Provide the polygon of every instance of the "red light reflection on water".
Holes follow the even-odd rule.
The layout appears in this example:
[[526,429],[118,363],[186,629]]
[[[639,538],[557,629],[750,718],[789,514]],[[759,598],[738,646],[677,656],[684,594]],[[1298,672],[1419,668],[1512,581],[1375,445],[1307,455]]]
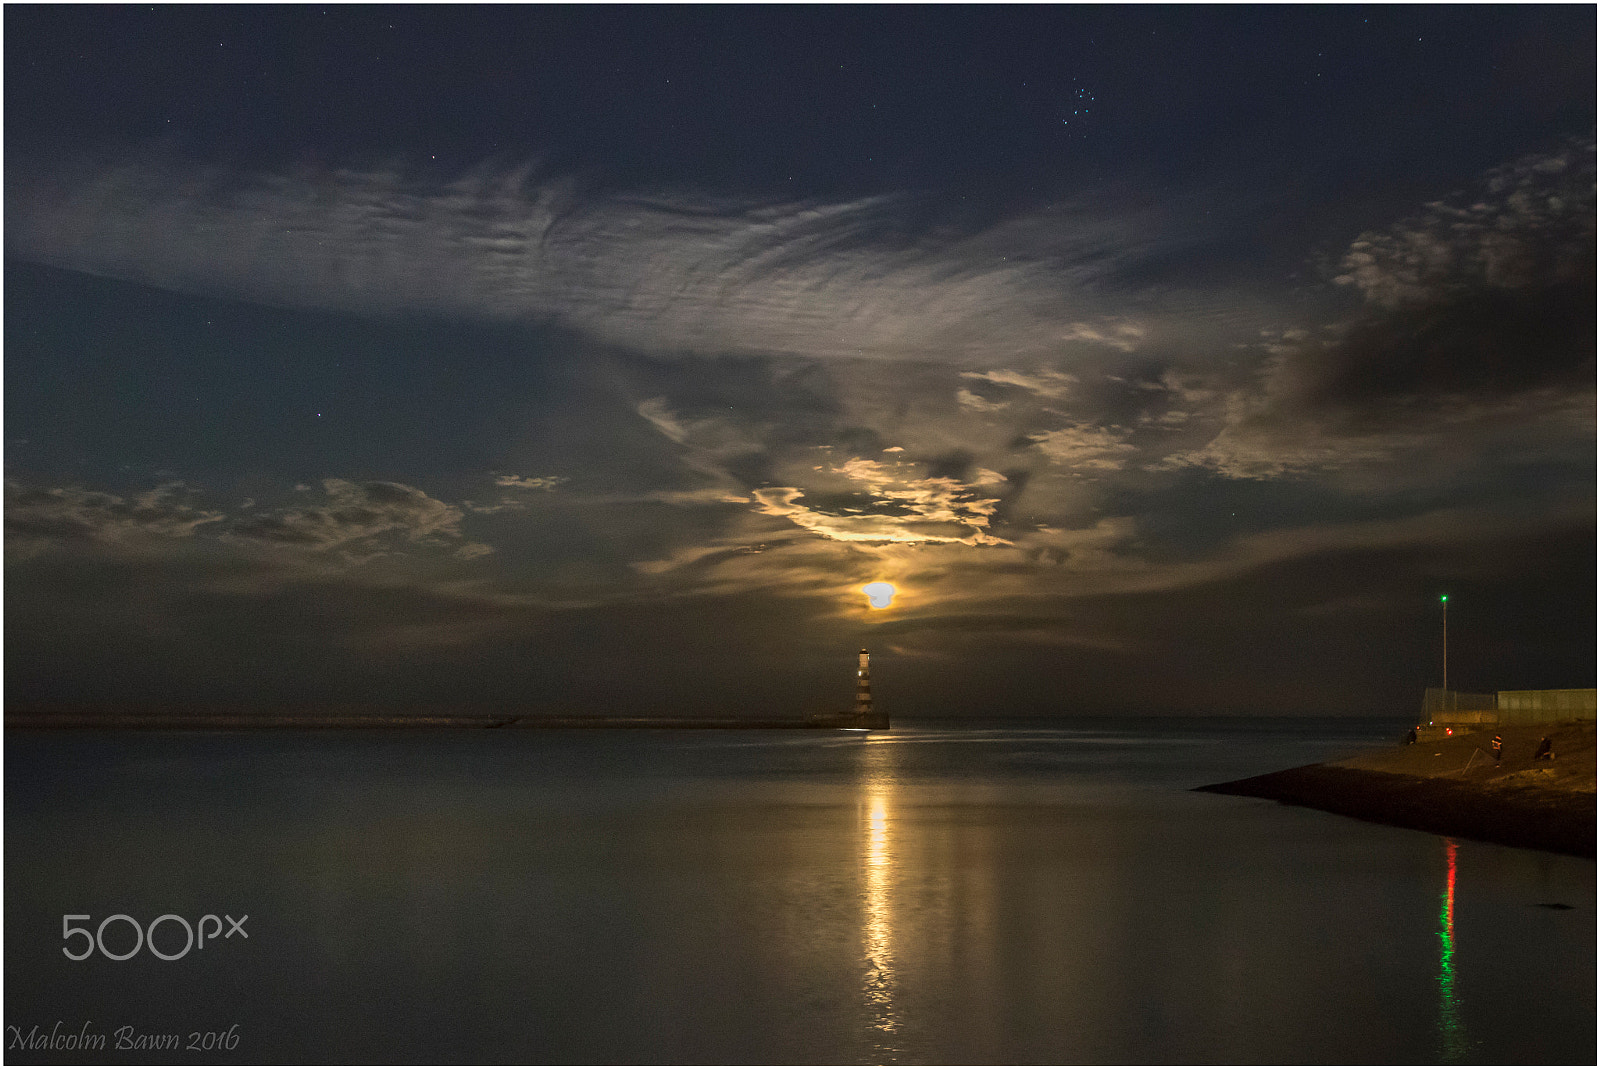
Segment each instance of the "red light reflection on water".
[[1460,1018],[1456,990],[1454,913],[1457,870],[1457,845],[1453,840],[1445,839],[1446,876],[1445,887],[1440,899],[1439,935],[1440,947],[1440,965],[1438,975],[1440,1005],[1439,1028],[1440,1059],[1447,1062],[1459,1061],[1466,1052],[1467,1044]]

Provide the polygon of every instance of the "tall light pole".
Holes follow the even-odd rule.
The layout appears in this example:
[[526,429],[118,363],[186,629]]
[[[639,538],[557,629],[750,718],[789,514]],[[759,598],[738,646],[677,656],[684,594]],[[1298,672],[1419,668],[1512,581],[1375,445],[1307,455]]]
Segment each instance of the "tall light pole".
[[1448,595],[1441,595],[1440,599],[1442,612],[1442,668],[1443,672],[1442,689],[1448,695],[1448,627],[1447,623],[1448,605]]

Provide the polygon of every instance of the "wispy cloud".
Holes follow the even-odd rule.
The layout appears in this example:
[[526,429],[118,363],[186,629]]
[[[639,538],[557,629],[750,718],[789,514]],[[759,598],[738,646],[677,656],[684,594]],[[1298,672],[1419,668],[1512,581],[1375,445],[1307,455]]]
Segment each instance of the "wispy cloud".
[[832,508],[802,505],[808,491],[795,487],[762,488],[752,491],[762,514],[785,518],[806,529],[835,541],[908,543],[957,542],[972,545],[999,545],[1006,541],[986,532],[999,499],[982,497],[972,487],[952,478],[916,476],[909,465],[856,458],[829,469],[830,474],[842,476],[861,491],[860,496],[845,496]]
[[265,302],[377,312],[430,311],[489,319],[555,323],[601,340],[651,352],[742,352],[817,357],[959,360],[972,366],[1059,357],[1078,348],[1130,351],[1146,334],[1123,299],[1113,314],[1103,290],[1119,271],[1172,241],[1156,208],[1090,202],[1057,204],[1045,215],[978,227],[915,227],[911,201],[881,197],[835,203],[750,204],[681,196],[589,196],[576,183],[523,170],[483,171],[438,187],[397,172],[350,170],[244,173],[168,160],[13,173],[8,178],[6,242],[12,256],[183,290],[230,293]]
[[176,482],[127,496],[77,488],[38,488],[7,480],[6,553],[19,569],[12,577],[47,589],[45,616],[58,612],[151,633],[191,634],[200,642],[221,634],[357,649],[380,656],[402,656],[412,651],[460,647],[522,627],[550,613],[594,606],[597,599],[570,591],[521,589],[471,563],[495,553],[492,547],[465,535],[463,510],[406,484],[322,479],[320,504],[240,509],[235,513],[194,504],[204,491]]
[[657,502],[671,505],[686,506],[748,504],[752,498],[745,495],[715,488],[679,491],[669,490],[657,491],[639,495],[631,499],[643,502]]
[[1028,372],[1006,369],[999,369],[981,372],[963,372],[961,377],[981,380],[1002,385],[1017,387],[1044,398],[1057,399],[1066,397],[1078,379],[1073,375],[1049,369]]
[[[1171,593],[1233,582],[1273,569],[1317,567],[1316,561],[1349,560],[1380,553],[1481,552],[1481,547],[1532,539],[1547,531],[1593,529],[1592,499],[1521,512],[1497,507],[1440,509],[1403,517],[1280,527],[1229,538],[1201,553],[1181,556],[1151,551],[1142,520],[1133,516],[1108,517],[1085,527],[1039,526],[1004,543],[979,546],[950,537],[919,538],[876,517],[833,516],[808,510],[792,487],[761,496],[773,506],[759,511],[798,524],[805,535],[746,526],[710,542],[679,547],[670,557],[639,563],[637,570],[660,584],[660,597],[767,593],[828,598],[833,613],[864,614],[854,591],[868,579],[889,579],[901,587],[895,615],[863,619],[914,631],[919,620],[1027,617],[1026,630],[1038,631],[1047,617],[1063,635],[1074,635],[1075,604],[1084,600]],[[1309,584],[1325,600],[1326,583]]]
[[461,505],[468,512],[485,515],[506,512],[525,512],[533,507],[534,500],[530,496],[513,493],[508,491],[528,490],[549,493],[570,480],[565,476],[520,476],[512,474],[502,474],[493,476],[493,483],[503,491],[498,501],[491,504],[467,499]]
[[464,560],[494,552],[489,546],[467,540],[460,527],[464,511],[407,484],[378,481],[359,483],[330,477],[321,482],[324,504],[264,509],[247,500],[235,515],[191,503],[201,492],[177,481],[128,497],[76,487],[38,488],[8,479],[5,519],[7,548],[12,555],[35,556],[47,550],[87,543],[129,550],[201,538],[238,547],[276,548],[299,554],[315,554],[324,560],[357,563],[407,546],[435,550],[449,550]]
[[37,488],[6,480],[5,526],[7,554],[26,557],[36,555],[54,544],[82,542],[128,545],[144,542],[191,538],[201,527],[222,523],[227,517],[221,512],[200,508],[183,500],[191,494],[182,482],[167,483],[129,498],[79,487]]
[[982,413],[990,413],[1002,411],[1007,407],[1005,402],[988,400],[964,387],[957,390],[956,397],[957,403],[963,408]]
[[511,488],[547,491],[551,491],[568,480],[563,476],[550,476],[528,477],[513,475],[498,475],[493,479],[496,486]]
[[[904,588],[904,616],[925,611],[929,630],[996,627],[1037,642],[1116,643],[1068,625],[1067,601],[1184,590],[1322,556],[1510,538],[1572,519],[1539,503],[1515,522],[1486,507],[1408,515],[1417,504],[1389,499],[1390,520],[1260,530],[1163,557],[1144,538],[1164,487],[1209,480],[1364,479],[1363,516],[1405,480],[1504,463],[1565,463],[1593,445],[1592,327],[1560,350],[1539,323],[1572,312],[1573,271],[1592,270],[1592,166],[1573,153],[1564,163],[1525,161],[1486,181],[1501,193],[1430,205],[1414,220],[1363,235],[1351,248],[1340,322],[1260,322],[1227,343],[1179,347],[1142,317],[1112,312],[1111,268],[1154,247],[1134,220],[1071,213],[1025,256],[1001,259],[995,249],[1025,242],[1014,221],[981,233],[896,234],[896,201],[746,207],[661,198],[597,200],[530,175],[480,176],[447,189],[411,187],[398,175],[224,176],[172,190],[148,167],[53,191],[25,185],[8,238],[26,256],[167,285],[371,311],[430,308],[481,317],[547,320],[650,352],[755,352],[754,360],[641,361],[613,417],[647,462],[605,487],[586,472],[581,493],[543,467],[476,475],[479,501],[446,502],[408,484],[327,480],[290,504],[229,511],[199,505],[178,485],[126,498],[79,489],[24,490],[10,500],[8,546],[31,553],[54,547],[207,546],[251,562],[229,578],[239,596],[273,597],[288,577],[329,586],[414,565],[435,570],[406,595],[447,621],[438,641],[465,641],[547,609],[763,593],[853,607],[860,582],[887,576]],[[542,523],[563,542],[603,545],[607,561],[570,585],[473,539],[474,525],[521,534]],[[432,625],[392,621],[396,641],[423,642]],[[1588,173],[1589,196],[1558,189]],[[1573,234],[1591,241],[1573,261]]]
[[1069,324],[1062,334],[1064,340],[1089,342],[1109,347],[1124,352],[1133,352],[1147,333],[1147,329],[1136,322],[1104,322],[1097,325],[1081,322]]
[[321,482],[328,504],[316,507],[283,509],[253,515],[230,524],[224,537],[329,550],[336,549],[359,553],[377,552],[382,537],[393,534],[408,542],[439,546],[462,538],[460,525],[464,512],[458,507],[435,499],[416,487],[390,482],[355,483],[330,477]]

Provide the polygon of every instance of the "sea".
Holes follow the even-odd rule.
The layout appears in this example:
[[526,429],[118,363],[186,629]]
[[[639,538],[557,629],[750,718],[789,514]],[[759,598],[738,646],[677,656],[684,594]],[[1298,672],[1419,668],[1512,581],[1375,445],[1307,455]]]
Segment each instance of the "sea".
[[883,733],[824,730],[480,730],[189,732],[8,732],[5,745],[4,934],[6,1061],[21,1063],[1048,1064],[1595,1064],[1596,1056],[1596,862],[1401,829],[1264,801],[1193,792],[1191,788],[1395,744],[1407,725],[1390,719],[1154,718],[906,721]]

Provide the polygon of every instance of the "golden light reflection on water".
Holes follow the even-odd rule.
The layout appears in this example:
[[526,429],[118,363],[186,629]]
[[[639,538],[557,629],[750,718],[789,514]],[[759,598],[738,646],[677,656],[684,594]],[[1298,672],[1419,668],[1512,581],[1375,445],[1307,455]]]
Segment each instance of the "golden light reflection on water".
[[863,983],[864,1004],[879,1054],[893,1054],[897,1049],[894,1039],[900,1023],[895,1007],[897,977],[894,956],[894,921],[892,889],[896,872],[896,858],[892,836],[893,793],[890,766],[893,759],[893,744],[867,740],[863,754],[863,809],[865,813],[863,861],[864,907],[862,934],[864,966]]

